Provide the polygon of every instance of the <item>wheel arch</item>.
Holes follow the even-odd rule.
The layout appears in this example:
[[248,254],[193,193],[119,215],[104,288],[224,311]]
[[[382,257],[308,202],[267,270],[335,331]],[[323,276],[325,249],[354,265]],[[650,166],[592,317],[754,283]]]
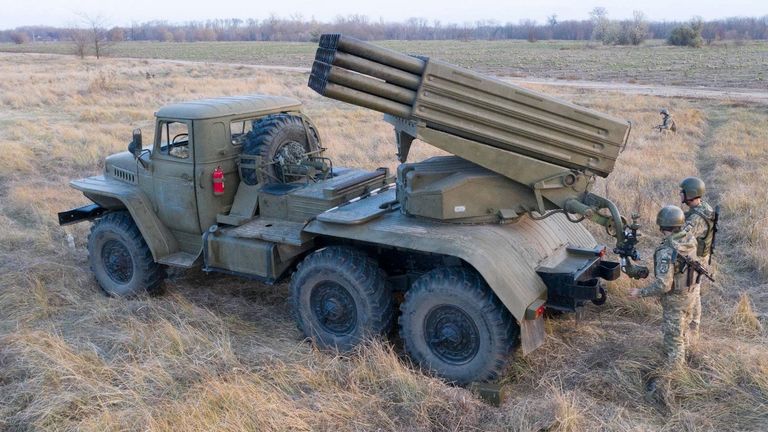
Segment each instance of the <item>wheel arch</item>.
[[569,222],[563,217],[556,215],[541,221],[536,221],[526,218],[514,224],[506,225],[459,225],[430,222],[392,213],[379,219],[361,225],[343,225],[314,221],[307,226],[305,230],[324,236],[335,237],[342,241],[361,242],[380,247],[407,250],[456,258],[478,272],[512,315],[522,323],[526,318],[526,310],[533,304],[543,304],[547,294],[547,287],[536,271],[537,266],[545,259],[563,250],[568,246],[595,247],[597,242],[583,226]]
[[120,182],[110,180],[101,175],[73,181],[69,184],[74,188],[81,191],[88,199],[110,211],[127,210],[136,224],[150,250],[155,261],[159,260],[178,251],[179,247],[176,239],[171,232],[159,219],[155,213],[150,199],[137,187]]
[[[429,263],[416,274],[423,275],[434,269],[441,267],[461,266],[472,270],[478,273],[504,305],[517,320],[524,320],[525,310],[528,305],[540,297],[535,295],[530,302],[523,296],[516,295],[518,291],[502,288],[510,285],[496,271],[494,265],[491,261],[474,254],[466,254],[450,248],[432,247],[421,245],[411,248],[405,248],[382,243],[370,243],[366,241],[352,240],[342,238],[330,237],[325,239],[325,244],[315,250],[333,246],[352,247],[363,251],[370,256],[380,259],[386,256],[383,251],[393,252],[413,258],[418,257],[430,257]],[[535,277],[526,277],[527,281],[546,294],[546,287],[536,274]]]

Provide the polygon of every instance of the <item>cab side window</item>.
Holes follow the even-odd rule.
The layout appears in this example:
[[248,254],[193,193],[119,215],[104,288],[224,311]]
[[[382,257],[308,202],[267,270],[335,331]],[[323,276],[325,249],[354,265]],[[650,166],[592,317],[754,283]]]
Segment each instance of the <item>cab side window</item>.
[[189,128],[186,122],[172,121],[162,121],[160,124],[161,133],[160,138],[160,153],[162,154],[181,159],[189,158],[190,154],[189,143]]
[[242,145],[245,141],[249,132],[251,132],[253,124],[256,119],[242,119],[230,122],[230,132],[231,142],[233,146]]

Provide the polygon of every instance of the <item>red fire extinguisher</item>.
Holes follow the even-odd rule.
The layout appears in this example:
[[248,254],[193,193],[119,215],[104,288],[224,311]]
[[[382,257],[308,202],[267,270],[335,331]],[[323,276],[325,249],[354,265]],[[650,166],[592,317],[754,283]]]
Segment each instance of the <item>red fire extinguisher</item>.
[[222,169],[219,165],[212,173],[213,191],[214,195],[219,196],[224,194],[224,174]]

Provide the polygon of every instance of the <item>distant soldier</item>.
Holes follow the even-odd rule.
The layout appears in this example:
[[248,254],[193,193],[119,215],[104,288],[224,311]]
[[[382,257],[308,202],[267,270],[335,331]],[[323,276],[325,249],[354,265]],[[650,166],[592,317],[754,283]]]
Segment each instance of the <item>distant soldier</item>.
[[665,108],[660,111],[660,115],[662,116],[662,124],[655,126],[660,132],[676,132],[677,130],[676,124],[674,120],[667,109]]
[[[685,214],[686,220],[686,228],[696,240],[697,244],[696,254],[700,262],[709,264],[713,238],[715,233],[716,213],[711,206],[702,199],[705,192],[705,183],[698,177],[687,177],[680,184],[680,200],[689,208]],[[701,316],[701,289],[700,280],[698,280],[693,291],[694,301],[691,313],[690,335],[693,340],[698,339]]]
[[686,258],[690,259],[695,256],[696,243],[692,235],[683,229],[685,222],[685,215],[679,207],[669,205],[662,208],[657,215],[657,223],[665,237],[654,253],[654,281],[642,289],[635,288],[629,293],[633,298],[655,296],[660,296],[663,310],[663,345],[665,354],[671,364],[680,365],[685,362],[686,334],[693,295],[691,289],[695,283],[692,279],[692,266],[686,263]]

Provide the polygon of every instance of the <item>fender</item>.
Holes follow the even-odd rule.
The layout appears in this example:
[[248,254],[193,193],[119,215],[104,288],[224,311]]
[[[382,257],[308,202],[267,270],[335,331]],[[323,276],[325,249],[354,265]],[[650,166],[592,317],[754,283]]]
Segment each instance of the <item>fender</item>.
[[[555,215],[540,221],[523,218],[515,223],[502,225],[497,224],[466,225],[446,223],[407,216],[393,210],[367,222],[355,225],[348,225],[312,220],[303,231],[323,236],[327,236],[460,258],[478,271],[495,293],[516,319],[522,321],[526,319],[526,311],[535,301],[546,299],[547,287],[537,272],[537,268],[551,260],[556,260],[570,247],[594,249],[598,243],[582,225],[569,222],[563,215]],[[394,191],[383,193],[394,200]]]
[[163,258],[179,251],[178,242],[168,228],[161,222],[152,209],[151,201],[140,189],[125,183],[100,176],[95,176],[82,179],[71,181],[70,186],[80,191],[91,200],[100,206],[108,210],[127,209],[138,227],[152,254],[155,261],[159,261]]
[[[543,318],[534,312],[544,304],[547,297],[547,286],[537,271],[539,267],[564,260],[570,247],[593,249],[597,246],[595,239],[582,225],[569,222],[564,215],[554,215],[538,222],[526,217],[515,223],[503,225],[465,225],[446,223],[408,216],[396,211],[389,211],[361,224],[341,224],[315,219],[305,226],[304,231],[322,236],[332,237],[367,243],[456,257],[464,261],[480,273],[495,294],[518,321],[521,331],[521,346],[524,356],[543,344],[545,336]],[[382,194],[394,200],[394,191]]]

